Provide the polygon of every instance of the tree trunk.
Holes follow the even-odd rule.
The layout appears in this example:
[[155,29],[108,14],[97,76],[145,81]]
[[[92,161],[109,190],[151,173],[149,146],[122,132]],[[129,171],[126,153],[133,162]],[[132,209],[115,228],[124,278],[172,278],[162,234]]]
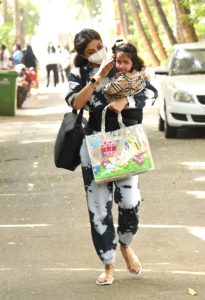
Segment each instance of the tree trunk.
[[152,0],[156,8],[160,19],[166,33],[168,38],[171,45],[173,45],[177,43],[177,41],[169,24],[165,14],[163,10],[161,5],[160,0]]
[[146,19],[148,27],[154,43],[155,43],[156,47],[156,51],[160,54],[159,55],[161,61],[165,61],[167,58],[166,50],[164,48],[161,40],[159,36],[156,24],[155,24],[152,16],[148,6],[146,0],[138,0],[140,7],[142,10]]
[[145,49],[149,55],[149,56],[151,63],[152,66],[157,66],[161,63],[160,62],[158,58],[155,54],[153,49],[147,37],[143,27],[139,16],[139,12],[137,10],[136,4],[134,0],[128,0],[129,5],[130,7],[130,11],[131,11],[134,18],[134,21],[136,25],[136,30],[138,34],[141,39],[142,44],[144,45]]
[[23,8],[21,8],[20,11],[20,43],[22,47],[25,45],[25,28],[24,17],[25,13]]
[[179,23],[182,30],[183,36],[184,38],[184,42],[188,43],[191,42],[197,42],[198,40],[194,27],[190,20],[190,10],[189,8],[184,6],[181,0],[174,0],[175,10],[176,10],[177,20]]
[[21,43],[21,29],[20,18],[19,5],[18,0],[14,0],[14,20],[16,35],[16,43],[22,44]]
[[119,14],[120,22],[123,34],[123,35],[126,39],[128,35],[128,26],[127,21],[123,12],[123,8],[122,4],[123,5],[121,0],[118,0],[116,1],[117,5],[118,12]]
[[3,17],[4,23],[8,22],[8,4],[7,0],[4,0],[3,5]]
[[182,25],[179,18],[179,14],[177,10],[177,8],[175,4],[175,1],[174,3],[174,14],[175,28],[176,36],[178,43],[184,43],[185,41],[184,33],[183,32]]

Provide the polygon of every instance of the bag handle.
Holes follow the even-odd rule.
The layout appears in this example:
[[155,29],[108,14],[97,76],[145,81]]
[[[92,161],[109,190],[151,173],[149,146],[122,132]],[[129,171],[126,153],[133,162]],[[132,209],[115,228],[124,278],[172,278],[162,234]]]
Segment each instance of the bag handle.
[[[84,107],[83,107],[78,114],[77,111],[78,110],[72,109],[72,112],[78,115],[77,118],[75,126],[81,126],[82,124],[83,114]],[[84,69],[82,68],[84,67],[80,67],[81,83],[83,87],[86,85],[86,73]]]
[[76,110],[72,110],[73,113],[77,114],[77,117],[75,125],[76,126],[78,127],[82,125],[83,114],[84,108],[82,108],[78,114]]
[[[103,109],[102,114],[101,129],[102,132],[105,133],[105,119],[107,110],[107,106]],[[118,113],[117,116],[117,120],[119,124],[120,128],[126,127],[123,122],[123,121],[121,113]]]

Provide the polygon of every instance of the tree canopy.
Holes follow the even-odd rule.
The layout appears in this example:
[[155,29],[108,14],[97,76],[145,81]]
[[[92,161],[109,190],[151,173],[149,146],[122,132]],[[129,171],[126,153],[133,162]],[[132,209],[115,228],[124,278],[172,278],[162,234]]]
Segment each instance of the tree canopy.
[[10,50],[14,43],[19,42],[17,39],[16,26],[19,26],[19,31],[23,42],[25,42],[25,38],[29,38],[35,34],[35,30],[40,20],[40,16],[38,6],[35,5],[32,0],[5,0],[0,2],[0,16],[2,16],[3,21],[1,27],[0,44],[6,44]]
[[[165,60],[170,49],[174,43],[183,43],[199,41],[205,39],[205,9],[204,0],[106,0],[67,0],[57,3],[57,0],[51,0],[47,2],[49,6],[56,1],[57,5],[66,5],[74,13],[70,17],[75,18],[75,21],[81,23],[82,21],[89,26],[101,32],[101,29],[114,38],[121,37],[135,44],[148,62],[149,64],[154,65],[161,63]],[[26,37],[30,37],[35,34],[35,30],[40,20],[39,8],[35,3],[36,0],[0,0],[0,24],[1,28],[0,43],[5,43],[10,48],[18,39],[23,44]],[[67,26],[67,33],[72,36],[75,28]],[[110,22],[111,14],[111,10],[113,13],[113,22]],[[55,23],[60,18],[57,13]]]

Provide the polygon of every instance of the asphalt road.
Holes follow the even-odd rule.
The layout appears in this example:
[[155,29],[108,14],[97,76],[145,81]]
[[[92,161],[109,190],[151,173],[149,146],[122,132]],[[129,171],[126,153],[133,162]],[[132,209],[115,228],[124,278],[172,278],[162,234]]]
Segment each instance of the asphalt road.
[[[119,252],[117,256],[115,281],[112,286],[100,287],[95,284],[95,280],[103,267],[97,257],[92,244],[80,168],[75,173],[55,168],[53,161],[53,145],[64,111],[68,110],[64,101],[65,89],[51,89],[42,90],[28,99],[21,110],[17,111],[16,117],[0,117],[0,265],[0,300],[76,300],[107,299],[144,300],[157,299],[164,300],[205,299],[205,166],[205,135],[202,131],[182,132],[179,139],[167,140],[157,129],[157,107],[145,111],[144,122],[150,142],[156,169],[140,176],[140,184],[143,200],[140,210],[140,228],[133,246],[143,265],[143,271],[139,277],[132,276],[126,271],[125,264]],[[114,216],[117,221],[117,207],[114,205]],[[188,294],[194,291],[197,295]]]

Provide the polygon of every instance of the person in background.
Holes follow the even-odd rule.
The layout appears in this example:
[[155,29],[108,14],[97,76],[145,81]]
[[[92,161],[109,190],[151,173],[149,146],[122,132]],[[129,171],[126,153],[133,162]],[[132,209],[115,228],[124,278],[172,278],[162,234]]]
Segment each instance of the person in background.
[[38,62],[38,61],[35,55],[31,46],[32,45],[27,45],[27,46],[23,54],[23,58],[22,63],[28,68],[32,68],[36,71],[37,70]]
[[59,57],[55,47],[54,46],[52,42],[49,42],[47,50],[46,64],[47,78],[47,87],[49,86],[50,82],[50,73],[53,72],[54,84],[55,88],[59,82],[58,67],[59,61]]
[[21,45],[20,44],[16,44],[13,49],[14,49],[14,51],[11,57],[10,58],[10,59],[12,62],[14,66],[20,64],[22,64],[23,57],[23,53],[21,47]]
[[[114,279],[116,250],[117,246],[117,235],[120,246],[121,253],[130,272],[135,275],[139,274],[142,268],[138,258],[131,246],[131,244],[137,232],[139,223],[139,206],[141,202],[141,198],[138,179],[137,175],[129,177],[125,179],[101,184],[95,182],[93,175],[92,168],[85,139],[84,137],[80,152],[82,173],[87,201],[89,215],[93,242],[97,253],[104,266],[104,271],[97,277],[96,284],[101,285],[111,285]],[[66,98],[67,104],[76,110],[84,108],[89,111],[89,115],[88,122],[85,128],[86,135],[101,131],[102,110],[107,107],[106,118],[105,116],[106,131],[112,131],[120,128],[117,119],[118,113],[121,113],[124,125],[129,126],[142,123],[142,112],[148,96],[153,104],[157,97],[157,92],[154,87],[146,86],[142,95],[136,94],[109,102],[104,95],[104,88],[111,78],[116,74],[116,70],[113,66],[113,58],[106,59],[106,49],[99,33],[92,29],[84,29],[75,35],[74,41],[74,45],[76,53],[74,60],[74,67],[71,71],[69,77],[69,90]],[[118,226],[116,235],[112,213],[113,199],[118,206]]]
[[11,62],[9,58],[10,58],[10,54],[8,50],[7,49],[6,45],[2,44],[0,50],[0,69],[10,69],[11,67]]
[[59,61],[59,72],[61,79],[61,80],[64,84],[66,78],[66,82],[67,81],[70,69],[70,55],[69,51],[65,48],[59,45],[58,44]]
[[64,68],[67,80],[68,80],[71,68],[71,62],[72,52],[70,51],[68,45],[66,48],[65,46],[66,53],[67,51],[67,60],[65,62]]
[[32,82],[32,87],[39,87],[38,76],[38,60],[35,55],[31,46],[32,45],[27,45],[26,49],[23,52],[23,58],[22,62],[28,70],[26,72],[29,79],[29,76]]

